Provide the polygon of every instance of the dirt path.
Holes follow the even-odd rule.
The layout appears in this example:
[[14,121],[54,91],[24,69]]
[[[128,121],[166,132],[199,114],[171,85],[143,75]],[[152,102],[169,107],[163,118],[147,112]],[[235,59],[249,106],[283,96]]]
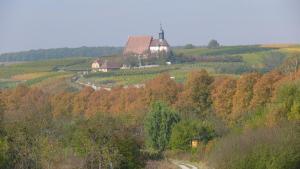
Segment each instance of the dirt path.
[[173,163],[182,169],[197,169],[199,168],[191,164],[189,164],[185,162],[183,162],[172,160],[172,164]]

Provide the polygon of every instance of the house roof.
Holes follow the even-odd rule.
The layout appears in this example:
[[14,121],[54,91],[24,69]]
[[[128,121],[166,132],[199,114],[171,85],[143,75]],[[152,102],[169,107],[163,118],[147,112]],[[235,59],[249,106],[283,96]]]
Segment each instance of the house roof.
[[130,36],[128,39],[125,49],[123,53],[126,54],[132,54],[130,53],[137,54],[145,54],[149,49],[152,39],[152,37],[150,36]]
[[104,62],[100,67],[100,69],[118,69],[122,67],[123,66],[119,63],[112,61],[105,60]]
[[153,39],[151,42],[150,46],[152,47],[155,46],[167,46],[168,48],[169,45],[167,41],[163,39],[164,40],[160,39]]

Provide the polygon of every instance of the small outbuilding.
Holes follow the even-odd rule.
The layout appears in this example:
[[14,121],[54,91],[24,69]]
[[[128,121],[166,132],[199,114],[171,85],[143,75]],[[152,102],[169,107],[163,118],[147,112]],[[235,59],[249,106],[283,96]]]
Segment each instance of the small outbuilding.
[[122,66],[123,65],[118,62],[111,60],[103,60],[105,61],[98,59],[94,61],[91,66],[92,70],[92,71],[96,72],[97,71],[104,72],[108,72],[113,70],[117,70],[121,68]]
[[117,70],[121,68],[122,66],[122,64],[112,61],[105,60],[103,64],[100,66],[99,71],[104,72],[112,71],[113,70]]

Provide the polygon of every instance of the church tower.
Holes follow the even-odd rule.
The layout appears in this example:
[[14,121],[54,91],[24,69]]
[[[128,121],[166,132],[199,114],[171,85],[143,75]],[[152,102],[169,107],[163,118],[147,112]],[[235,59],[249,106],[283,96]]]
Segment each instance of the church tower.
[[165,39],[164,36],[164,31],[161,24],[160,25],[160,29],[159,36],[159,40],[164,40]]

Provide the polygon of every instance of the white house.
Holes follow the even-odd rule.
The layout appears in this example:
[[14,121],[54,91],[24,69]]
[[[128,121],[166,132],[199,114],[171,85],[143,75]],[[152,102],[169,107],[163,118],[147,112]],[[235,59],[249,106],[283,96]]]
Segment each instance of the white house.
[[102,64],[101,60],[99,59],[98,59],[94,61],[91,66],[92,70],[98,70]]

